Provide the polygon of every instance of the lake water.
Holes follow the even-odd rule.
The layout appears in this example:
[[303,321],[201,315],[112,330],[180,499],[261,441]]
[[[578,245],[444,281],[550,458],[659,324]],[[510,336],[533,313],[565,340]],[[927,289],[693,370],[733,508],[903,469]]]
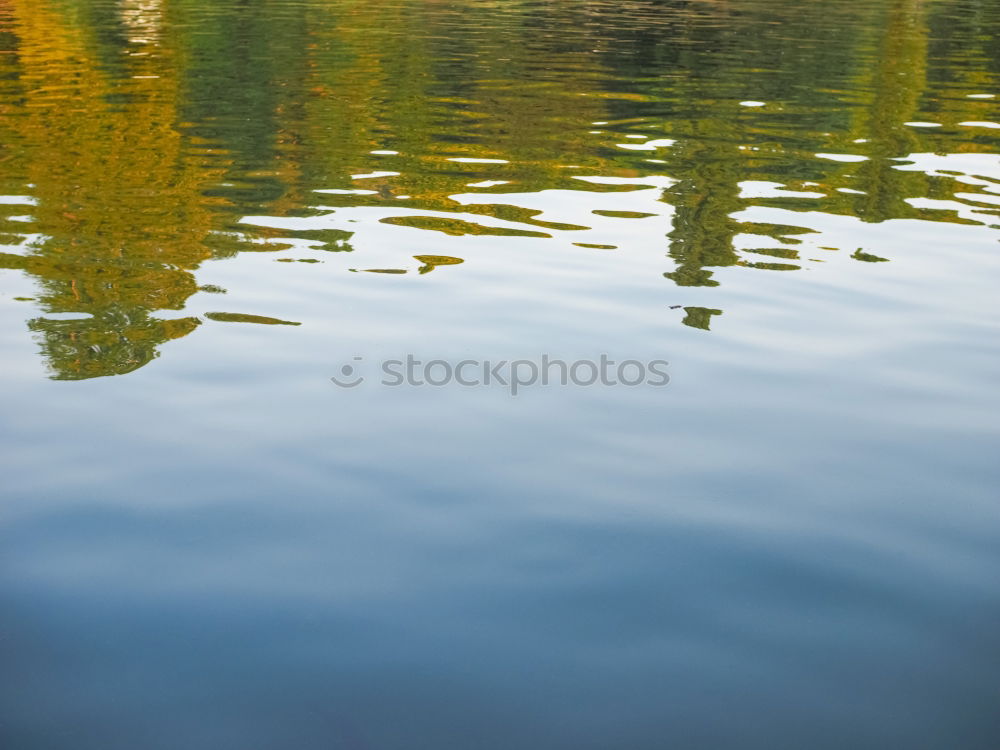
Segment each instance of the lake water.
[[[726,750],[996,750],[1000,743],[1000,6],[994,0],[710,1],[0,0],[0,744],[11,750],[448,750]],[[601,360],[629,363],[587,386]],[[549,385],[520,377],[556,361]],[[385,372],[419,359],[402,385]]]

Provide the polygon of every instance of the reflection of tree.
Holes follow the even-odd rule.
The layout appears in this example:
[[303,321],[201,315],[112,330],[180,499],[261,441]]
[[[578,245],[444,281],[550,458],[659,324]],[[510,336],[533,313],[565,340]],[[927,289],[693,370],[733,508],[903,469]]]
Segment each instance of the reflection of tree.
[[[741,97],[738,82],[748,63],[767,44],[783,63],[767,87],[818,131],[837,127],[821,109],[811,112],[819,82],[841,71],[854,77],[852,88],[868,92],[863,116],[842,121],[851,153],[862,143],[868,159],[863,164],[815,169],[815,179],[829,182],[828,209],[853,213],[867,222],[917,214],[906,198],[927,193],[924,175],[897,170],[895,158],[916,150],[917,138],[906,122],[913,119],[925,87],[927,39],[923,0],[890,0],[881,18],[873,16],[874,37],[843,37],[840,44],[804,45],[799,42],[824,25],[812,5],[783,9],[783,38],[771,38],[767,27],[756,26],[752,16],[744,20],[730,16],[726,25],[709,31],[700,40],[722,51],[736,46],[742,54],[730,56],[734,63],[682,64],[684,72],[673,87],[686,115],[671,120],[669,134],[678,140],[667,158],[666,171],[679,180],[664,196],[676,208],[668,253],[678,266],[664,275],[680,286],[714,286],[711,268],[739,264],[765,269],[792,270],[799,266],[787,263],[740,261],[732,242],[739,231],[766,235],[784,244],[796,243],[787,234],[805,231],[794,227],[740,224],[732,215],[752,202],[740,197],[740,181],[750,179],[786,184],[805,177],[808,168],[798,152],[793,157],[797,163],[791,168],[778,159],[754,158],[750,149],[781,153],[762,118],[752,121],[752,114],[735,110],[732,103]],[[797,259],[796,249],[787,246],[751,251],[781,258]],[[707,328],[709,315],[688,313],[684,324]],[[781,139],[792,144],[808,131],[799,122],[799,130],[780,133]],[[831,67],[823,57],[832,49],[838,54],[850,50],[846,57]],[[820,140],[798,144],[806,152],[828,150]],[[808,98],[798,107],[791,92],[804,89],[808,85]],[[794,202],[779,198],[759,202],[794,209]],[[856,198],[834,191],[840,186],[855,190]],[[873,72],[863,62],[871,55],[878,59]],[[731,30],[741,27],[738,39]],[[759,41],[746,44],[748,37]]]
[[690,136],[678,144],[671,167],[680,180],[666,191],[666,199],[674,205],[673,229],[670,234],[670,255],[677,264],[676,270],[663,274],[680,286],[715,286],[718,282],[711,279],[712,272],[708,268],[735,264],[738,258],[733,248],[733,238],[739,230],[739,224],[730,216],[741,207],[739,183],[742,169],[737,148],[720,130],[711,119],[706,117],[702,122],[692,123]]
[[688,326],[705,330],[709,330],[712,316],[721,315],[723,311],[701,307],[684,307],[686,315],[682,323]]
[[[725,86],[720,77],[725,67],[687,68],[681,80],[675,83],[673,94],[684,103],[684,114],[671,120],[670,136],[676,140],[667,157],[666,171],[678,181],[665,191],[664,199],[674,206],[673,226],[669,234],[669,255],[676,264],[675,270],[663,274],[681,287],[709,287],[719,285],[712,277],[712,268],[733,265],[739,261],[733,246],[733,238],[739,231],[739,223],[731,216],[744,205],[740,198],[740,183],[746,171],[745,157],[739,149],[743,127],[734,108],[735,102],[719,98]],[[701,307],[686,307],[683,324],[708,331],[710,318],[722,312]],[[724,46],[733,44],[732,27],[707,32],[714,35],[710,44]],[[685,34],[698,36],[703,32],[697,28],[687,28]],[[720,111],[731,110],[730,116],[720,116]],[[683,66],[687,61],[682,58],[674,62]]]
[[[741,198],[741,183],[755,179],[793,186],[807,181],[824,194],[822,210],[877,221],[921,213],[906,201],[915,196],[950,197],[952,180],[897,170],[895,159],[912,151],[989,150],[991,145],[906,127],[920,112],[922,91],[959,80],[988,89],[1000,69],[995,37],[955,10],[957,0],[883,0],[858,7],[817,3],[770,5],[647,0],[516,5],[486,1],[456,10],[447,4],[388,0],[285,3],[260,0],[206,4],[200,0],[123,0],[113,3],[0,1],[0,139],[5,195],[29,194],[33,207],[0,207],[0,242],[18,246],[0,254],[0,267],[22,269],[39,280],[42,315],[31,323],[56,378],[123,373],[153,359],[160,344],[194,330],[196,319],[163,320],[162,311],[181,310],[196,287],[193,272],[205,258],[288,247],[292,238],[317,250],[352,251],[348,230],[289,231],[241,226],[244,215],[301,216],[324,211],[320,206],[393,205],[485,215],[522,224],[531,235],[567,230],[499,200],[461,205],[451,198],[481,179],[509,180],[513,192],[585,188],[572,174],[627,176],[665,174],[677,180],[663,195],[675,208],[667,250],[676,267],[665,275],[681,287],[714,287],[713,269],[740,263],[762,269],[792,269],[793,263],[742,261],[733,243],[738,232],[772,237],[757,253],[795,261],[794,227],[740,222],[733,214],[755,204],[805,209],[789,198]],[[984,119],[985,103],[933,95],[943,124]],[[620,149],[623,131],[674,140],[656,153]],[[475,223],[423,218],[393,221],[443,232],[479,232]],[[812,157],[832,151],[866,155],[866,163],[836,163]],[[689,307],[684,323],[706,328],[714,310]],[[969,52],[944,47],[951,28],[973,45]],[[767,112],[738,107],[747,97],[767,100]],[[351,174],[383,172],[358,191]],[[86,312],[80,320],[59,320],[51,313]],[[946,66],[965,55],[977,64]],[[11,220],[30,211],[30,222]]]
[[[30,104],[7,128],[18,147],[18,168],[36,200],[28,230],[34,238],[21,254],[0,254],[0,266],[25,270],[41,280],[40,304],[50,313],[82,312],[91,316],[80,320],[36,319],[31,324],[55,378],[74,379],[130,372],[155,357],[158,344],[189,333],[197,324],[196,319],[162,320],[154,316],[156,310],[178,310],[197,288],[191,271],[210,254],[203,243],[211,228],[211,216],[200,188],[212,174],[190,155],[175,127],[176,77],[169,75],[171,50],[154,45],[157,3],[121,5],[127,23],[119,37],[134,54],[127,78],[111,79],[79,28],[42,5],[20,1],[13,8],[18,45],[18,82]],[[53,88],[64,93],[59,98],[48,95]]]
[[152,318],[137,309],[115,310],[106,308],[94,320],[48,320],[42,317],[29,322],[30,329],[40,334],[41,348],[53,372],[53,379],[72,380],[129,373],[148,363],[157,355],[157,347],[166,341],[187,335],[201,322],[194,317],[166,320]]
[[864,221],[878,222],[915,213],[905,200],[910,194],[904,187],[905,182],[920,178],[913,173],[900,172],[892,158],[903,156],[914,151],[918,140],[913,128],[903,124],[915,118],[926,83],[927,29],[924,20],[924,0],[892,0],[886,14],[876,64],[871,81],[871,100],[866,112],[866,120],[863,131],[868,142],[866,150],[870,158],[857,169],[856,187],[865,193],[854,201],[855,212]]

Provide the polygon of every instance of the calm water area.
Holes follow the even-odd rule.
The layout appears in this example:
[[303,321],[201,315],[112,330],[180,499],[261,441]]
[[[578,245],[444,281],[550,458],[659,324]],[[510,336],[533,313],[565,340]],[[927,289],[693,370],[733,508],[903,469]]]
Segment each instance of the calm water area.
[[0,0],[0,746],[8,750],[981,750],[1000,749],[1000,7],[995,0]]

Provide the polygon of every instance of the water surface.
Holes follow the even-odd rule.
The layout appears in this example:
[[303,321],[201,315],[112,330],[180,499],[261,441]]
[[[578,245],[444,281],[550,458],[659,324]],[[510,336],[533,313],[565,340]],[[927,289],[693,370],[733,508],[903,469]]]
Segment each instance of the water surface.
[[[15,750],[289,748],[872,748],[993,750],[1000,745],[1000,509],[998,505],[1000,186],[1000,7],[988,0],[493,2],[304,0],[0,0],[0,613],[0,740]],[[410,354],[425,360],[667,359],[669,386],[605,387],[381,387],[378,363]],[[366,381],[348,390],[330,382],[348,364]]]

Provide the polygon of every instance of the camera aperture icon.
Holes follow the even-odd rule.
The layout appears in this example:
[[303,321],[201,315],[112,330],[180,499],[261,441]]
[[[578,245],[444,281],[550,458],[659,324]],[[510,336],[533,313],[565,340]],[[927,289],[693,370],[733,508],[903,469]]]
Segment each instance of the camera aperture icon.
[[[364,382],[364,377],[356,373],[355,365],[345,364],[340,368],[341,377],[335,376],[331,376],[331,380],[338,386],[346,388],[352,388],[357,386]],[[354,356],[353,361],[362,361],[364,357],[358,356]]]

